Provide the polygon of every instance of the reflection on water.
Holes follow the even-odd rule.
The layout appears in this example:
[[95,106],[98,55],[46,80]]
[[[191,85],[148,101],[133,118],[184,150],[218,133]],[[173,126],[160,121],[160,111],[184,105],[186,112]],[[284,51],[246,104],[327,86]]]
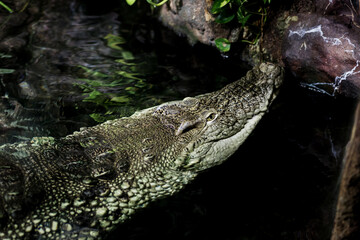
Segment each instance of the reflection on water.
[[[80,67],[84,67],[109,74],[114,70],[114,59],[119,53],[108,47],[103,39],[108,34],[119,34],[119,24],[116,13],[111,13],[99,16],[88,16],[76,11],[72,5],[56,5],[57,11],[51,11],[52,7],[50,3],[48,8],[40,18],[29,26],[29,39],[27,47],[31,55],[29,60],[21,71],[25,72],[17,79],[13,79],[12,83],[5,86],[7,98],[3,98],[3,105],[6,115],[4,124],[9,126],[8,136],[4,136],[2,142],[21,140],[39,135],[51,135],[60,136],[65,135],[83,125],[92,124],[86,111],[78,108],[87,106],[82,103],[84,97],[81,88],[76,84],[81,84],[80,79],[83,75]],[[68,118],[69,113],[74,116]]]
[[[200,93],[216,88],[222,85],[199,88],[209,77],[212,83],[221,83],[225,79],[206,66],[198,66],[196,57],[193,52],[177,61],[177,52],[182,52],[175,44],[181,44],[185,47],[185,39],[180,39],[178,43],[173,43],[171,57],[161,56],[158,52],[164,52],[163,47],[158,45],[162,40],[161,32],[155,34],[147,25],[134,28],[134,22],[123,27],[119,20],[122,15],[113,11],[109,11],[96,15],[90,15],[85,3],[74,1],[58,1],[46,3],[42,15],[27,26],[28,34],[26,48],[25,64],[19,67],[14,74],[6,73],[7,80],[3,84],[3,97],[0,106],[3,110],[0,126],[0,143],[28,140],[35,136],[64,136],[84,126],[92,125],[98,122],[129,115],[137,110],[158,104],[162,102]],[[189,72],[184,74],[173,65],[190,58],[193,62],[186,62],[186,67],[193,70],[197,68],[198,73],[193,75]],[[140,50],[133,44],[134,40],[145,49],[152,44],[151,50]],[[12,57],[21,57],[14,54],[9,56],[5,53],[1,56]],[[202,80],[196,79],[201,74]],[[122,36],[130,38],[130,42]],[[136,53],[132,54],[131,47]]]

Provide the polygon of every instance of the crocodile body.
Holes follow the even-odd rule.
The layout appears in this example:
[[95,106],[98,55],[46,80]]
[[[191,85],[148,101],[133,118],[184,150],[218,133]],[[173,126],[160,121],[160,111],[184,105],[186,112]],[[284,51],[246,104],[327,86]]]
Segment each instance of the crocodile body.
[[63,138],[58,139],[48,138],[36,138],[30,142],[3,145],[0,150],[0,239],[100,239],[120,223],[125,221],[138,209],[157,199],[176,193],[193,179],[201,171],[221,163],[233,154],[254,128],[274,98],[282,80],[282,70],[273,64],[264,63],[248,72],[246,76],[218,91],[164,104],[137,112],[130,117],[109,121],[99,125],[81,130]]

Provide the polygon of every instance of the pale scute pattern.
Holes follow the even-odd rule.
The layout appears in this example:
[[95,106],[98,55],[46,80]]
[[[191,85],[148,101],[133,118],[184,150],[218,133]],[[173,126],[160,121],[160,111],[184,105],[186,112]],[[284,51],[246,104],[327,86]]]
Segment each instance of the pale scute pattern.
[[100,239],[119,224],[129,218],[137,209],[146,207],[149,202],[171,195],[180,190],[201,171],[221,163],[234,153],[255,127],[275,97],[283,78],[282,68],[270,63],[263,63],[251,70],[241,79],[226,86],[219,91],[164,104],[137,112],[130,117],[109,121],[94,127],[83,129],[61,139],[45,138],[35,138],[30,142],[3,145],[0,149],[0,239]]

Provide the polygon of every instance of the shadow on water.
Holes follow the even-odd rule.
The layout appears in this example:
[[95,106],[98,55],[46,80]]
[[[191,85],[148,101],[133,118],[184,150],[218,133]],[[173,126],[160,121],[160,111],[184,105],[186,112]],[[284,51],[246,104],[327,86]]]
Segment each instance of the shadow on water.
[[[243,75],[247,67],[242,64],[239,57],[224,59],[214,49],[199,45],[188,46],[186,39],[176,36],[154,19],[149,11],[140,9],[141,13],[110,1],[100,7],[97,1],[50,1],[42,7],[43,13],[29,24],[30,31],[24,38],[26,45],[22,55],[17,52],[2,52],[11,58],[24,57],[22,66],[17,66],[14,73],[1,75],[0,134],[0,143],[13,142],[41,135],[64,136],[82,127],[96,124],[96,119],[89,117],[94,113],[112,117],[129,115],[135,110],[171,100],[215,90]],[[354,102],[348,99],[329,97],[300,88],[294,79],[287,77],[285,86],[269,112],[239,151],[224,164],[204,173],[181,193],[153,204],[110,235],[109,239],[167,239],[310,239],[329,239],[333,218],[337,181],[342,162],[343,151],[348,139]],[[110,43],[106,38],[110,33],[114,42]],[[141,78],[144,85],[138,85]]]

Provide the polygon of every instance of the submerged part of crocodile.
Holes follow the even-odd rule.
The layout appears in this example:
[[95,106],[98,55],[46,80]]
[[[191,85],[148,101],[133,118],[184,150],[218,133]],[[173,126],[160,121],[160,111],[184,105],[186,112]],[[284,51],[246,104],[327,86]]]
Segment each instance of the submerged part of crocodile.
[[234,153],[251,132],[268,108],[275,96],[283,78],[281,68],[269,63],[263,63],[250,71],[242,78],[218,91],[164,104],[137,112],[130,117],[106,122],[97,126],[81,130],[63,138],[58,139],[48,138],[38,138],[29,143],[10,144],[0,147],[0,239],[99,239],[118,224],[124,221],[138,209],[157,199],[174,194],[192,180],[200,171],[221,163]]

